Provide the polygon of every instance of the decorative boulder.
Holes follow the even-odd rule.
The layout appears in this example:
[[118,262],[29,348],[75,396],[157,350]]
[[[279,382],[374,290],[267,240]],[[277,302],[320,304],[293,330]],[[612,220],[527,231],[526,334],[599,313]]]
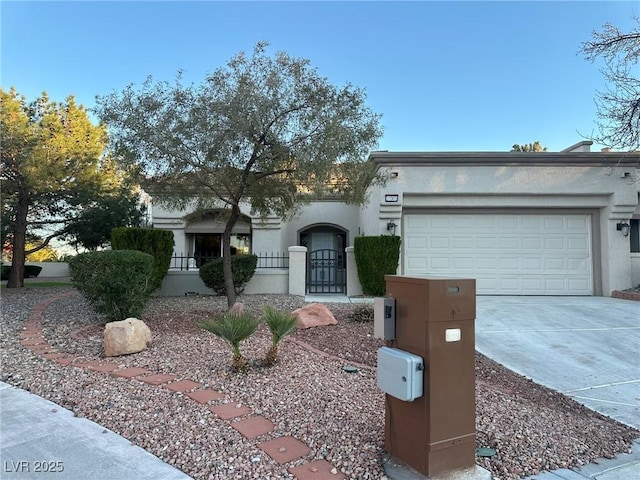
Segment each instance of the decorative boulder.
[[293,311],[292,314],[297,317],[297,328],[309,328],[313,327],[337,324],[337,321],[329,309],[323,303],[313,303]]
[[104,348],[105,356],[109,357],[135,353],[142,351],[149,347],[152,342],[151,332],[148,326],[141,320],[134,318],[129,318],[122,321],[110,322],[106,324],[104,332]]
[[229,310],[229,314],[240,316],[244,313],[244,304],[240,302],[235,302],[231,308]]

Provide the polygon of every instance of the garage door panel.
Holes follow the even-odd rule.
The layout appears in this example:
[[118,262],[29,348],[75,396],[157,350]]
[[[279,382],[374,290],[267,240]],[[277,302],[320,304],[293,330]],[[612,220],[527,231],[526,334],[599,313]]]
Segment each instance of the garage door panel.
[[472,239],[467,238],[466,240],[467,244],[474,246],[478,249],[487,249],[495,252],[495,246],[498,239],[494,236],[485,236],[479,235]]
[[567,288],[570,290],[575,290],[577,291],[590,289],[591,282],[591,278],[587,277],[568,278],[567,283],[568,281]]
[[588,249],[587,240],[586,238],[568,238],[567,241],[567,248],[570,250],[586,250]]
[[547,214],[541,215],[519,214],[463,214],[429,215],[406,214],[403,227],[405,274],[429,274],[476,278],[478,294],[535,295],[593,295],[590,219],[586,214]]
[[407,248],[412,249],[418,251],[422,249],[426,249],[426,241],[427,241],[425,237],[407,236],[406,238],[406,242]]
[[574,273],[580,273],[588,276],[590,272],[590,262],[583,258],[568,258],[568,271]]
[[443,237],[435,236],[430,238],[428,243],[430,248],[435,250],[440,249],[444,249],[448,250],[450,246],[450,237]]

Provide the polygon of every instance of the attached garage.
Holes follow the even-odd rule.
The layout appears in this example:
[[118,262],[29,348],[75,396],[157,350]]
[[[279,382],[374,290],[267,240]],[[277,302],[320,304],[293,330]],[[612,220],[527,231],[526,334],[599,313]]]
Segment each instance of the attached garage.
[[575,213],[480,213],[407,213],[403,215],[403,272],[408,275],[442,275],[466,278],[475,278],[477,293],[487,295],[594,295],[591,215]]

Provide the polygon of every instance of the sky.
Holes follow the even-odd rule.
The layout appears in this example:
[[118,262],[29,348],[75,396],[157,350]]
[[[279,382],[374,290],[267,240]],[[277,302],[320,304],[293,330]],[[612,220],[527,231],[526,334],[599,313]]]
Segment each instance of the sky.
[[[395,151],[509,151],[512,145],[539,141],[554,152],[586,139],[596,131],[595,93],[606,88],[600,62],[587,62],[578,52],[581,44],[608,21],[624,31],[631,30],[633,14],[640,15],[640,2],[470,1],[393,1],[307,1],[261,2],[95,1],[0,1],[1,35],[0,85],[4,90],[13,86],[30,101],[46,90],[51,99],[61,101],[71,94],[88,109],[94,106],[96,95],[107,95],[130,84],[139,85],[150,75],[155,80],[172,81],[180,70],[186,82],[198,83],[240,51],[251,52],[258,41],[269,41],[269,52],[287,51],[290,55],[309,59],[311,66],[337,87],[348,83],[365,89],[368,107],[382,115],[383,134],[377,149]],[[592,152],[604,146],[593,144]]]

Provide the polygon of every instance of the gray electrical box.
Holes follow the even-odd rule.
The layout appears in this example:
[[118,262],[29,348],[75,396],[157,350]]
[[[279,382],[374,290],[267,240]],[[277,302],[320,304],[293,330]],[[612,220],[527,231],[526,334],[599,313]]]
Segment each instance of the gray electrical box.
[[395,340],[395,299],[388,297],[378,297],[374,299],[374,337],[385,340]]
[[378,350],[377,369],[377,385],[381,390],[390,395],[401,400],[410,402],[423,395],[423,387],[424,363],[421,357],[402,350],[387,347],[383,347]]

